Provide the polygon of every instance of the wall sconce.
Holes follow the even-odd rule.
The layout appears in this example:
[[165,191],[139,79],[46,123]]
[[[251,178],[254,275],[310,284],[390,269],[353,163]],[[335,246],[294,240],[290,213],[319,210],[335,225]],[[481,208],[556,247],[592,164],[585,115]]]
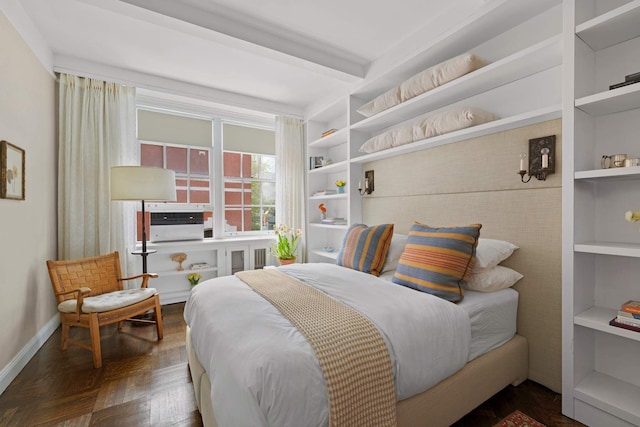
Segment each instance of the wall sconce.
[[358,191],[361,196],[363,196],[366,194],[371,194],[374,190],[374,172],[375,171],[371,170],[365,172],[365,176],[364,187],[363,189],[361,183],[359,180],[358,187]]
[[[520,169],[518,173],[521,177],[522,183],[527,183],[534,177],[539,180],[545,181],[547,176],[555,172],[555,149],[556,135],[553,135],[529,140],[529,155],[522,153],[520,156]],[[528,167],[528,173],[525,167],[525,161],[527,157],[529,158]],[[524,181],[524,176],[528,174],[528,179]]]

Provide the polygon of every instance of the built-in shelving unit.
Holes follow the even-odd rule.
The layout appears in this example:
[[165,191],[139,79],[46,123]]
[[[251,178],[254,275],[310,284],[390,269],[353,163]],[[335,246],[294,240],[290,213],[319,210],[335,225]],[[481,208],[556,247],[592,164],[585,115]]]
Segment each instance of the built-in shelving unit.
[[637,143],[637,129],[632,125],[640,120],[640,83],[609,90],[608,86],[624,81],[626,75],[640,71],[640,1],[565,0],[565,63],[563,115],[563,201],[563,378],[563,414],[589,425],[626,426],[640,426],[640,365],[636,356],[640,350],[640,333],[609,325],[622,304],[628,300],[640,300],[640,287],[637,283],[637,275],[640,268],[640,232],[637,225],[625,221],[625,211],[640,210],[640,167],[621,167],[601,169],[601,156],[624,153],[631,157],[640,157],[640,147]]
[[[307,204],[308,218],[306,234],[308,261],[334,262],[346,231],[351,224],[362,222],[361,207],[363,197],[357,192],[357,184],[364,181],[364,172],[370,162],[559,118],[562,112],[561,95],[562,35],[561,0],[543,0],[534,2],[523,0],[502,0],[488,4],[436,37],[429,37],[419,49],[385,67],[384,62],[372,64],[366,79],[347,95],[307,114],[306,121],[307,156],[331,159],[331,164],[317,168],[311,167],[307,175]],[[486,109],[501,118],[496,121],[374,153],[365,154],[358,151],[366,140],[391,128],[455,107],[472,107]],[[362,105],[419,72],[465,52],[472,52],[489,62],[486,66],[369,118],[363,116],[356,111]],[[321,223],[320,203],[324,204],[328,217],[345,217],[348,225],[335,226]],[[316,195],[319,190],[332,190],[337,179],[347,180],[346,195]],[[323,138],[322,133],[331,129],[336,131]],[[334,252],[324,251],[325,246],[335,248]],[[375,197],[375,193],[364,197]]]
[[[147,248],[156,252],[148,256],[148,272],[158,274],[158,278],[151,279],[149,286],[157,289],[161,300],[161,304],[167,304],[186,301],[192,286],[188,280],[188,276],[193,273],[199,273],[202,277],[201,281],[232,274],[240,269],[252,269],[274,264],[275,260],[271,253],[270,245],[274,240],[274,235],[246,237],[230,239],[207,239],[187,241],[148,243]],[[183,270],[178,270],[179,264],[171,259],[175,253],[184,253],[188,256],[182,263]],[[206,263],[208,267],[195,269],[191,269],[191,264]]]

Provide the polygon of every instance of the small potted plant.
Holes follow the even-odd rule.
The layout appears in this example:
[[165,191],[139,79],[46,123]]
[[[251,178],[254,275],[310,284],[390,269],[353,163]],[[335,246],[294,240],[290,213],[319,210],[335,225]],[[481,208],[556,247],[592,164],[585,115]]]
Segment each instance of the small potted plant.
[[335,183],[337,187],[337,193],[345,193],[346,181],[341,180],[337,180]]
[[294,230],[283,224],[276,228],[275,231],[277,237],[277,241],[271,245],[274,255],[279,258],[280,265],[295,263],[296,259],[295,253],[297,248],[298,240],[302,235],[302,231],[298,228],[294,233]]
[[196,273],[192,273],[188,275],[188,279],[190,283],[192,286],[197,285],[202,278],[202,277],[200,274]]

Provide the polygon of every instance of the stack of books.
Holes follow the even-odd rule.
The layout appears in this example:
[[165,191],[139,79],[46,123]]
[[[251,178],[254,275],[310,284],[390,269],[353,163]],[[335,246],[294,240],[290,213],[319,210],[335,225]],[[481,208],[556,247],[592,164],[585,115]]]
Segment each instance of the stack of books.
[[638,72],[625,76],[625,81],[623,82],[611,85],[609,87],[610,90],[640,82],[640,72]]
[[326,218],[321,220],[322,225],[323,224],[334,225],[346,225],[347,223],[346,219],[344,218]]
[[610,321],[610,325],[639,332],[640,332],[640,301],[626,301],[621,307],[616,317]]
[[321,134],[321,138],[323,138],[332,134],[338,131],[336,130],[338,129],[332,129],[334,128],[327,130]]

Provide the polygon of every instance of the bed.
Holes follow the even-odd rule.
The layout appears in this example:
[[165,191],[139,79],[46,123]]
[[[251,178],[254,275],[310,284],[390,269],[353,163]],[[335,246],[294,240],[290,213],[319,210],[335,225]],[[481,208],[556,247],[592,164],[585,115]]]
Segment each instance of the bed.
[[[561,330],[560,326],[561,300],[561,191],[560,174],[552,175],[545,181],[522,184],[513,167],[529,138],[555,134],[561,138],[561,121],[555,120],[522,128],[370,163],[363,165],[363,170],[376,169],[376,197],[363,197],[362,218],[368,224],[395,223],[395,232],[407,234],[413,221],[417,220],[434,225],[468,224],[475,221],[482,224],[482,237],[512,242],[521,248],[501,264],[522,273],[525,277],[508,290],[489,294],[492,298],[512,300],[503,306],[501,302],[488,300],[482,295],[467,291],[460,307],[470,319],[469,361],[460,369],[427,389],[409,397],[403,396],[396,403],[398,426],[449,426],[509,384],[516,385],[528,378],[557,392],[561,390]],[[187,352],[197,401],[206,427],[217,426],[218,406],[212,405],[212,384],[207,373],[207,363],[195,342],[195,325],[188,322],[187,335]],[[198,285],[192,296],[213,292],[214,285],[234,278],[221,278]],[[513,331],[513,292],[517,297],[517,328]],[[484,344],[477,332],[483,330],[494,331]],[[394,267],[375,278],[376,284],[393,274]],[[407,179],[397,180],[399,170]],[[402,206],[402,209],[389,209],[388,206]],[[509,327],[500,326],[500,317]]]
[[[516,333],[517,292],[511,288],[489,293],[466,291],[464,300],[459,305],[392,283],[388,274],[378,278],[368,274],[335,265],[319,264],[297,264],[277,268],[361,311],[382,324],[383,336],[393,342],[389,347],[393,357],[398,401],[396,407],[398,426],[449,425],[509,384],[518,384],[527,378],[528,364],[527,341]],[[289,376],[297,381],[309,371],[314,372],[304,379],[315,385],[292,391],[289,396],[282,381],[270,382],[274,373],[265,367],[269,362],[252,360],[270,352],[281,358],[286,355],[312,351],[291,325],[281,333],[293,340],[292,345],[267,331],[271,324],[287,323],[271,305],[233,275],[204,282],[194,289],[185,309],[185,318],[188,324],[187,341],[188,358],[197,401],[205,426],[246,425],[328,425],[327,404],[317,392],[324,393],[321,373],[308,367],[309,361],[298,366],[291,360],[284,362]],[[423,323],[435,324],[432,329],[443,328],[433,336],[427,334],[424,343],[395,341],[395,334],[422,335]],[[397,314],[407,312],[415,304],[417,311],[433,306],[435,311],[411,327],[407,327],[407,319]],[[259,373],[258,380],[235,373],[228,366],[243,357],[242,363]],[[453,319],[435,322],[444,316],[451,310]],[[275,349],[265,350],[268,341],[275,345]],[[298,397],[304,402],[315,402],[307,405],[297,404]],[[428,347],[436,348],[436,352],[429,355]],[[231,332],[231,326],[237,327],[240,332]],[[257,380],[265,381],[265,385],[256,385]]]

